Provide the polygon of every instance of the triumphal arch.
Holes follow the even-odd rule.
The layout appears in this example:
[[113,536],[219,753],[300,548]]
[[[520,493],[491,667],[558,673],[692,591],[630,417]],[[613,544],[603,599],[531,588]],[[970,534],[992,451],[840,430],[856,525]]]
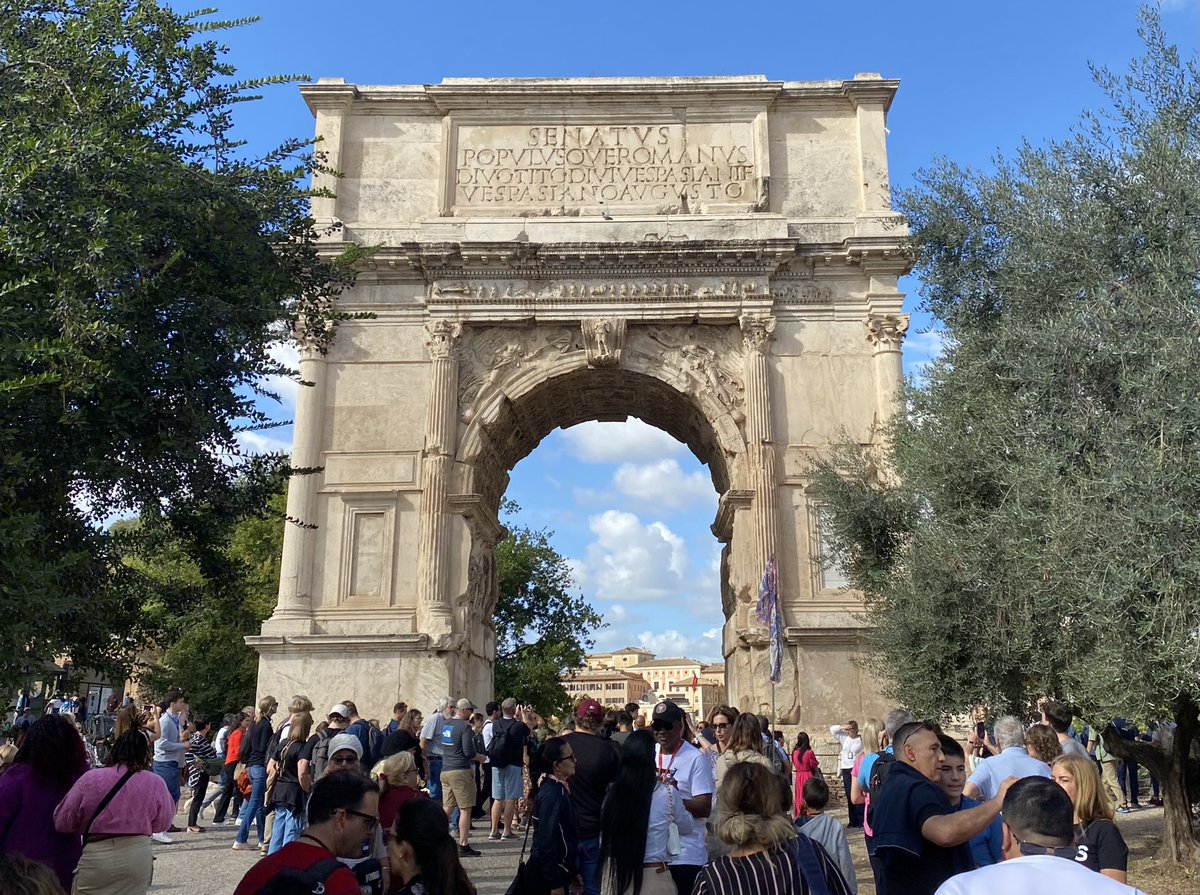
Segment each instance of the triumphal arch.
[[712,530],[723,547],[721,599],[730,700],[742,708],[769,706],[767,633],[752,611],[765,568],[774,559],[787,643],[774,700],[781,721],[827,723],[880,706],[877,688],[854,662],[861,603],[821,562],[821,497],[810,488],[808,462],[844,433],[865,444],[877,440],[901,381],[903,225],[889,205],[884,122],[898,83],[865,73],[842,81],[774,82],[761,77],[567,80],[448,80],[434,86],[357,86],[329,79],[301,88],[334,176],[317,178],[336,197],[314,199],[313,214],[332,233],[321,249],[334,255],[348,242],[377,247],[340,309],[368,315],[343,322],[327,356],[302,348],[293,465],[321,472],[292,479],[287,512],[306,525],[287,527],[278,606],[251,643],[260,654],[259,694],[306,693],[322,704],[354,694],[364,714],[385,717],[398,697],[424,708],[442,694],[491,695],[496,588],[492,548],[504,532],[496,517],[510,470],[552,430],[586,421],[640,418],[684,441],[709,469],[720,499]]

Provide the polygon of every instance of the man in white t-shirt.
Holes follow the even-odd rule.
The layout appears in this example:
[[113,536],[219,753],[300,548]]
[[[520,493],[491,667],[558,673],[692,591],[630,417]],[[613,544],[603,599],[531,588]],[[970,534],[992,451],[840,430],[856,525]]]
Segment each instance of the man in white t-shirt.
[[857,758],[863,751],[863,746],[856,720],[849,720],[843,725],[834,725],[830,727],[830,733],[838,742],[840,747],[839,764],[839,772],[842,780],[849,816],[847,825],[851,828],[861,828],[863,824],[864,806],[854,804],[851,799],[851,779],[854,765]]
[[1020,893],[1024,895],[1062,895],[1066,893],[1087,893],[1091,895],[1144,895],[1144,893],[1090,870],[1080,862],[1078,849],[1074,845],[1073,806],[1065,791],[1055,783],[1039,776],[1031,776],[1019,780],[1010,787],[1002,803],[1004,861],[951,877],[937,889],[935,895],[995,895],[999,893]]
[[[656,760],[658,776],[661,781],[675,788],[676,795],[682,798],[684,807],[692,817],[702,820],[708,817],[712,809],[714,786],[712,767],[701,751],[684,739],[684,715],[679,706],[668,700],[655,705],[651,715],[651,729],[656,742]],[[708,859],[703,823],[697,823],[690,833],[680,835],[680,854],[668,858],[668,865],[679,895],[690,895],[696,878]]]

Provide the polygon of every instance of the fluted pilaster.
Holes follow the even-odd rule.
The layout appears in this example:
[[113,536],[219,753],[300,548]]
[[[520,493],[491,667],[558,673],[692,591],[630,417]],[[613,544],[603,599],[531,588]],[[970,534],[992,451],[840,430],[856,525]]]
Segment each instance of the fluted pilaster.
[[418,629],[436,638],[451,633],[453,626],[447,583],[446,528],[449,523],[447,509],[457,424],[458,356],[457,349],[463,326],[457,321],[441,319],[427,322],[428,346],[431,358],[430,391],[421,473],[422,493],[419,526],[417,596]]
[[772,427],[768,356],[775,327],[775,318],[768,315],[744,315],[739,321],[743,335],[745,355],[746,431],[754,494],[753,509],[755,524],[755,552],[756,574],[761,576],[769,558],[775,555],[777,539],[775,454]]

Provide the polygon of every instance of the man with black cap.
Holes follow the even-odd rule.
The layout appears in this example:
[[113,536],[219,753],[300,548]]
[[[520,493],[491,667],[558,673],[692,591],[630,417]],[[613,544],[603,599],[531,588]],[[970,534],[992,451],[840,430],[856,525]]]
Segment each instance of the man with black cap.
[[1019,780],[1009,788],[1003,800],[1003,861],[952,877],[937,889],[936,895],[992,895],[1011,892],[1026,895],[1061,895],[1065,893],[1088,893],[1092,895],[1145,895],[1137,890],[1090,870],[1081,862],[1079,849],[1074,845],[1073,808],[1070,798],[1058,784],[1039,776],[1030,776]]
[[565,735],[571,744],[575,759],[576,769],[570,784],[570,799],[575,822],[578,844],[578,863],[584,895],[599,895],[599,844],[601,828],[601,809],[606,792],[618,773],[620,758],[617,747],[609,740],[599,736],[604,721],[604,710],[600,703],[590,698],[584,698],[575,711],[575,731]]
[[[685,713],[673,702],[667,700],[657,704],[651,714],[651,729],[656,742],[656,760],[659,779],[673,789],[672,796],[682,798],[684,808],[694,817],[702,820],[708,817],[712,809],[714,778],[711,764],[698,749],[685,739]],[[668,865],[679,895],[690,895],[696,878],[708,858],[705,844],[704,823],[694,825],[693,832],[680,835],[680,853],[669,858]]]

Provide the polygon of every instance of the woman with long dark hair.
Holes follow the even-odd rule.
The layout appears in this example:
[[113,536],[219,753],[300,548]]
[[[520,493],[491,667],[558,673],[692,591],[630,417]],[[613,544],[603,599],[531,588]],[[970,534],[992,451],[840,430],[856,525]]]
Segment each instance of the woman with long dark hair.
[[439,803],[422,798],[409,800],[400,805],[388,839],[387,854],[391,872],[391,886],[388,892],[396,895],[475,895],[476,891],[460,863],[457,843],[448,835],[445,814]]
[[151,771],[153,747],[140,728],[128,728],[114,743],[109,753],[106,767],[89,771],[78,780],[54,813],[57,830],[75,835],[87,834],[75,878],[73,895],[144,895],[151,884],[153,863],[150,835],[166,831],[175,815],[175,802],[164,781]]
[[530,878],[530,891],[539,895],[563,895],[571,884],[580,884],[578,857],[578,841],[568,787],[569,781],[575,772],[575,756],[569,737],[548,738],[530,757],[530,774],[532,785],[530,798],[534,803],[534,819],[535,825],[527,868]]
[[37,720],[28,728],[10,768],[0,778],[0,851],[11,851],[47,865],[54,871],[65,891],[70,890],[72,875],[82,849],[79,834],[57,832],[54,820],[55,808],[89,766],[84,743],[75,726],[57,715],[47,715]]
[[800,731],[797,735],[796,743],[792,755],[792,762],[795,774],[794,795],[794,816],[799,819],[804,812],[802,794],[804,785],[819,769],[819,763],[811,747],[810,738],[806,732]]
[[599,861],[602,890],[606,895],[673,895],[677,889],[666,865],[679,850],[678,835],[692,832],[695,823],[675,787],[659,780],[655,763],[655,741],[649,730],[639,730],[631,733],[622,747],[620,769],[603,806]]

